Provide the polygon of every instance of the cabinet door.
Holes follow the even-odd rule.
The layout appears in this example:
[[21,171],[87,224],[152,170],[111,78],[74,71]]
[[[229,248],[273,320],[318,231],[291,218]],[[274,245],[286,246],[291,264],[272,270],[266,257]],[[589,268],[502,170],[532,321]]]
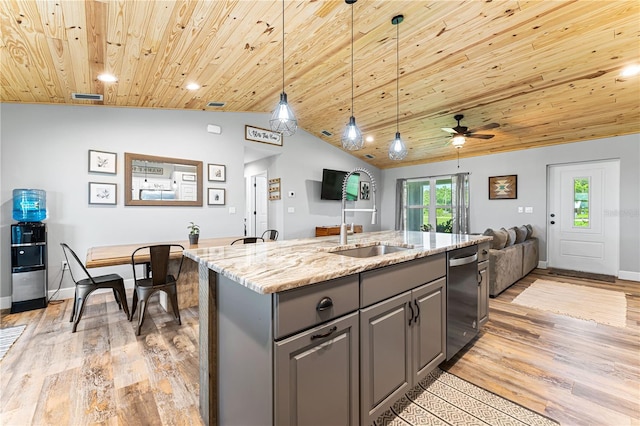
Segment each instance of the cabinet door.
[[415,375],[414,384],[423,378],[446,358],[446,278],[441,278],[416,289],[412,291],[412,298],[414,317],[411,326],[413,345],[413,371]]
[[361,387],[361,424],[371,424],[382,412],[388,408],[410,388],[412,379],[411,372],[411,339],[408,321],[411,317],[409,306],[412,292],[408,291],[399,295],[369,307],[360,311],[360,326],[361,336],[360,349],[361,375],[360,379]]
[[359,353],[358,312],[349,315],[275,343],[274,376],[275,395],[274,400],[274,424],[279,426],[294,425],[359,425]]
[[479,269],[478,278],[479,281],[478,286],[478,329],[488,321],[489,305],[489,261],[485,261],[478,264],[478,271]]

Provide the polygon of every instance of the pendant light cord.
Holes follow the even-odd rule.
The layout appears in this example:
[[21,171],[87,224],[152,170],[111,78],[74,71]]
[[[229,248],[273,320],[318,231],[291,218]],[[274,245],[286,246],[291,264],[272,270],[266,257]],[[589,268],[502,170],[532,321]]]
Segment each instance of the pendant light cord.
[[353,8],[354,10],[354,4],[351,4],[351,62],[351,80],[352,85],[351,90],[351,116],[354,116],[354,13]]
[[282,54],[282,81],[283,93],[285,93],[285,0],[283,0],[282,5],[282,29],[283,33]]
[[399,21],[397,25],[396,23],[397,33],[397,44],[396,55],[397,63],[396,61],[397,69],[396,85],[397,87],[397,115],[396,122],[397,132],[399,132],[399,26],[400,22]]

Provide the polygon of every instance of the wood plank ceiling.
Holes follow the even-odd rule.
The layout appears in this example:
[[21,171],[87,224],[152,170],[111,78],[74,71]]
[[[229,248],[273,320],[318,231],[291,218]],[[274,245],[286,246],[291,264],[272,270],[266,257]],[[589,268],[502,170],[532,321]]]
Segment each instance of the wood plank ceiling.
[[[362,0],[354,4],[355,117],[364,135],[375,138],[361,150],[352,152],[381,169],[457,158],[443,127],[454,127],[454,114],[464,113],[462,124],[472,128],[496,121],[501,127],[483,132],[496,134],[491,140],[469,139],[459,153],[463,157],[538,147],[640,132],[640,77],[621,77],[623,67],[640,63],[640,1],[408,1]],[[0,9],[2,36],[0,48],[2,102],[81,104],[152,108],[266,112],[273,110],[282,90],[282,3],[278,1],[219,0],[215,1],[2,0]],[[287,0],[285,7],[285,90],[303,129],[338,147],[341,133],[350,116],[351,98],[351,7],[343,1]],[[400,162],[389,160],[386,152],[396,130],[396,52],[400,63],[399,129],[410,153]],[[73,92],[104,94],[103,102],[72,100]],[[390,19],[401,12],[406,18],[399,28],[399,50],[396,49],[396,29]],[[106,70],[119,78],[117,83],[102,83],[95,77]],[[193,81],[203,86],[191,92],[184,86]],[[224,108],[206,107],[209,101],[225,102]],[[322,136],[323,129],[334,135]]]

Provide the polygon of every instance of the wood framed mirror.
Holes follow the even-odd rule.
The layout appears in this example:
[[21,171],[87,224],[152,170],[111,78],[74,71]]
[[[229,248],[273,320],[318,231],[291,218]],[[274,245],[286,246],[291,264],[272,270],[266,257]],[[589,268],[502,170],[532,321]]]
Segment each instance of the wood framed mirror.
[[197,161],[174,158],[145,155],[125,152],[125,206],[203,206],[203,188],[202,183],[203,165],[202,161]]

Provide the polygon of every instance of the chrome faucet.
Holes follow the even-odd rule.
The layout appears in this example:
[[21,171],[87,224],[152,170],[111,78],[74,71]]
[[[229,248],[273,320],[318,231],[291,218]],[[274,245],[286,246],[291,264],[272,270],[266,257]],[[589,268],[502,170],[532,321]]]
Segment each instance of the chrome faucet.
[[[356,168],[347,174],[344,179],[342,188],[341,209],[341,214],[342,220],[340,230],[340,245],[347,245],[347,234],[346,213],[347,211],[354,212],[358,211],[363,212],[372,212],[372,219],[371,224],[375,224],[377,212],[376,207],[376,186],[374,177],[366,168]],[[373,206],[369,209],[346,209],[346,195],[347,183],[352,174],[362,172],[368,175],[371,187]]]

